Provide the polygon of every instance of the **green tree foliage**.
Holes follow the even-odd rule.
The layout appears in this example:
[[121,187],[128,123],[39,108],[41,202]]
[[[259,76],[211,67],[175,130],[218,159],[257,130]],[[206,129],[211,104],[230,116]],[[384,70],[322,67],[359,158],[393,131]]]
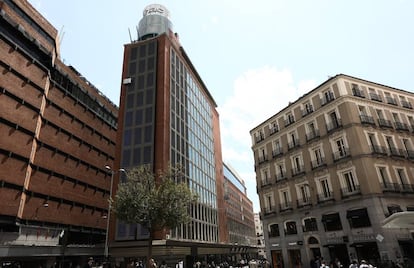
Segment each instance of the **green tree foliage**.
[[190,220],[189,209],[191,204],[197,201],[197,195],[191,192],[185,181],[180,167],[170,167],[165,171],[161,171],[154,173],[152,169],[149,165],[144,165],[133,168],[125,173],[127,177],[126,182],[120,183],[116,194],[114,200],[111,200],[112,204],[112,209],[117,218],[126,223],[133,224],[138,223],[147,228],[149,232],[150,236],[148,243],[148,261],[152,256],[152,243],[154,232],[166,229],[172,229]]

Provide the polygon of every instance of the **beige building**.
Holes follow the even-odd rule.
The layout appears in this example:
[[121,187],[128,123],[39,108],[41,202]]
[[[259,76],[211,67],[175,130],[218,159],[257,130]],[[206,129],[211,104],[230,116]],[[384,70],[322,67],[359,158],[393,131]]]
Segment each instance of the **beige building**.
[[311,259],[321,255],[327,261],[337,258],[346,266],[351,259],[366,259],[375,265],[387,261],[398,261],[404,257],[413,258],[413,237],[408,229],[390,229],[382,227],[381,222],[394,212],[414,210],[414,153],[413,146],[414,114],[412,106],[414,99],[413,93],[346,75],[341,74],[329,79],[251,130],[258,192],[265,235],[267,258],[271,260],[274,267],[292,267],[300,262],[302,266],[308,266]]

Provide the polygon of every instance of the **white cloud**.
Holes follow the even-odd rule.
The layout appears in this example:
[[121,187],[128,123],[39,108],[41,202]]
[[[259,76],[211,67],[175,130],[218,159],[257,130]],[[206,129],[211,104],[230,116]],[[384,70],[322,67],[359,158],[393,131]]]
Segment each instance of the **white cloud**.
[[305,93],[314,88],[316,84],[313,80],[301,81],[295,84],[292,74],[289,70],[279,70],[274,67],[266,66],[261,68],[248,70],[237,78],[234,82],[233,92],[219,109],[223,154],[223,160],[233,166],[245,181],[248,188],[248,195],[255,204],[255,211],[259,209],[256,192],[253,156],[251,148],[251,139],[249,131],[256,126],[266,120]]

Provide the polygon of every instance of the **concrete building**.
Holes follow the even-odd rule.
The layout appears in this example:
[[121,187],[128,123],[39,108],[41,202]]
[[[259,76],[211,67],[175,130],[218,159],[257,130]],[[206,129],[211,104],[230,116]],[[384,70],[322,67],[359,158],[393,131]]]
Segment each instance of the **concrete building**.
[[[247,197],[247,190],[244,182],[233,168],[228,164],[223,163],[224,179],[224,193],[225,207],[227,218],[227,231],[229,234],[229,243],[241,246],[245,246],[244,248],[240,247],[240,253],[244,253],[248,251],[249,247],[256,245],[255,226],[252,201]],[[252,256],[247,256],[256,258],[255,254]],[[233,250],[237,249],[236,246]]]
[[321,256],[328,261],[338,258],[345,266],[353,259],[366,259],[376,266],[381,262],[396,261],[413,256],[413,237],[408,229],[384,229],[381,223],[387,217],[396,212],[414,210],[413,132],[414,128],[413,93],[346,75],[341,74],[329,79],[251,130],[257,182],[266,242],[266,252],[275,267],[280,264],[290,268],[297,264],[308,265],[311,259]]
[[[115,169],[123,168],[128,169],[136,165],[149,164],[156,170],[164,170],[170,165],[180,164],[185,169],[185,178],[190,188],[199,195],[199,203],[191,208],[191,222],[173,230],[158,234],[154,243],[153,254],[158,261],[165,260],[170,266],[182,260],[186,267],[191,267],[194,260],[200,258],[207,262],[233,258],[242,250],[234,248],[228,231],[229,223],[226,213],[223,167],[220,136],[219,117],[214,100],[178,39],[178,35],[172,32],[169,10],[160,5],[150,5],[144,9],[143,16],[139,23],[137,40],[125,45],[122,79],[117,144]],[[128,225],[114,221],[111,228],[110,256],[127,263],[131,259],[145,259],[148,233],[138,225]],[[249,254],[246,247],[243,254]]]
[[256,233],[256,237],[258,249],[258,258],[261,259],[265,259],[266,257],[265,243],[264,236],[263,224],[260,215],[260,213],[255,213],[254,216],[254,220]]
[[107,215],[110,180],[110,175],[104,166],[114,164],[117,115],[117,107],[71,66],[66,66],[60,59],[58,31],[26,1],[1,0],[0,5],[0,133],[0,203],[0,266],[4,267],[18,260],[21,267],[49,267],[56,262],[80,264],[89,256],[103,256],[103,244],[106,233],[106,220],[103,216]]

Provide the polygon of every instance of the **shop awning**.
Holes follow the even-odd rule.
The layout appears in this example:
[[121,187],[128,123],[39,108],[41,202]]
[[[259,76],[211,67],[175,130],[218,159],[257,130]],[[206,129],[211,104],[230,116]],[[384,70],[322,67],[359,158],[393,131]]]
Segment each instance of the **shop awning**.
[[333,214],[328,214],[322,215],[322,222],[328,222],[336,220],[339,218],[339,214],[337,213],[331,213]]
[[384,220],[382,222],[382,227],[385,228],[406,228],[412,230],[414,230],[414,211],[405,211],[403,212],[398,212],[391,215]]
[[348,210],[346,216],[348,219],[351,218],[362,218],[367,216],[367,209],[365,208],[361,208],[363,209]]

